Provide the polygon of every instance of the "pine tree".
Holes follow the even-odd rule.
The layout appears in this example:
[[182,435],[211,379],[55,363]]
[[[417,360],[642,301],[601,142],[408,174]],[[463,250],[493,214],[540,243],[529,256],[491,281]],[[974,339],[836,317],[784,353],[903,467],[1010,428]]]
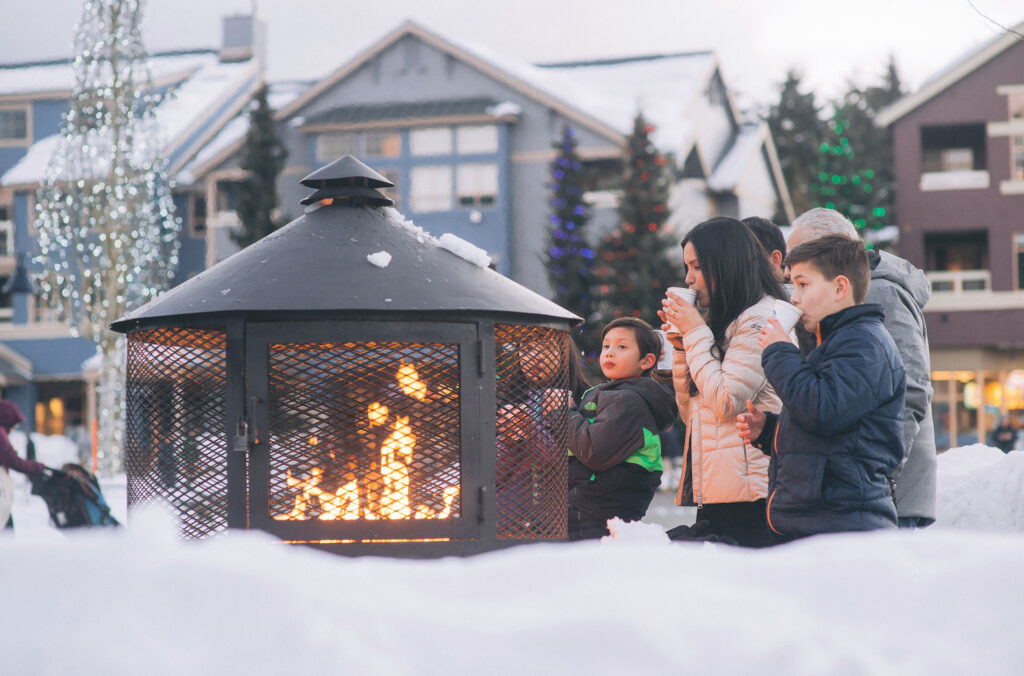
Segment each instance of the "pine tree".
[[285,165],[287,153],[276,131],[272,112],[267,101],[267,88],[264,84],[255,95],[255,105],[250,112],[250,123],[240,163],[241,168],[248,172],[246,179],[241,182],[237,214],[241,222],[241,229],[231,233],[232,240],[243,248],[261,239],[278,228],[280,224],[276,212],[279,202],[277,179]]
[[675,244],[666,233],[664,226],[670,214],[667,204],[670,177],[667,171],[665,158],[659,154],[649,138],[653,128],[641,114],[637,115],[629,142],[625,162],[623,194],[619,207],[620,226],[602,240],[598,250],[598,277],[601,296],[601,314],[604,321],[621,316],[636,316],[654,325],[661,325],[657,315],[665,289],[681,279],[681,273],[669,258],[669,248]]
[[810,186],[815,182],[815,169],[818,164],[818,148],[826,133],[825,123],[820,119],[820,107],[816,104],[813,92],[801,93],[801,76],[797,71],[789,70],[780,91],[779,102],[770,108],[767,120],[777,152],[781,169],[790,193],[794,208],[798,215],[812,206]]
[[595,253],[587,238],[586,226],[590,217],[583,196],[585,189],[585,172],[577,151],[578,141],[573,127],[565,126],[561,140],[552,144],[557,153],[551,164],[551,190],[547,253],[545,259],[548,277],[556,302],[584,318],[585,322],[576,335],[577,343],[589,360],[596,356],[600,327],[595,327],[593,316],[596,308],[594,275]]
[[811,187],[812,199],[816,205],[835,209],[848,216],[859,229],[876,229],[895,223],[895,179],[892,161],[891,132],[876,125],[875,118],[879,110],[902,96],[902,88],[895,64],[891,58],[883,84],[862,89],[852,82],[842,97],[835,103],[829,132],[819,146],[817,181]]
[[175,216],[160,151],[146,61],[140,33],[142,14],[139,0],[95,0],[84,4],[82,20],[75,30],[75,80],[70,107],[64,118],[60,138],[46,171],[46,179],[37,194],[38,264],[44,270],[39,280],[42,299],[79,334],[98,343],[103,359],[99,388],[99,461],[103,472],[120,471],[122,464],[121,442],[124,424],[124,340],[107,328],[109,324],[167,288],[176,269],[179,223]]

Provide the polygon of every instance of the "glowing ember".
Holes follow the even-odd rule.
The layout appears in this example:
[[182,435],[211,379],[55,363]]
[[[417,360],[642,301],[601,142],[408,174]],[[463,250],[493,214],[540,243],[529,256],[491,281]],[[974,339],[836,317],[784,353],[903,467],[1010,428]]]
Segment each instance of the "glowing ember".
[[[317,518],[321,520],[432,519],[450,519],[454,502],[459,494],[459,486],[446,486],[442,492],[443,508],[435,509],[425,505],[418,505],[414,513],[410,498],[410,478],[409,467],[413,461],[416,439],[408,416],[392,415],[388,407],[378,402],[372,402],[367,406],[366,419],[368,427],[377,427],[390,424],[391,432],[380,445],[379,481],[367,481],[365,498],[358,478],[353,478],[332,492],[322,488],[323,468],[312,468],[306,480],[287,471],[286,484],[297,492],[292,510],[287,514],[275,516],[275,520],[306,521],[308,508],[318,506],[320,513]],[[413,365],[404,363],[398,368],[396,379],[400,388],[406,395],[421,401],[427,400],[428,388]],[[446,400],[455,394],[450,388],[442,387],[436,396]],[[319,437],[313,434],[309,439],[310,446],[319,446]]]

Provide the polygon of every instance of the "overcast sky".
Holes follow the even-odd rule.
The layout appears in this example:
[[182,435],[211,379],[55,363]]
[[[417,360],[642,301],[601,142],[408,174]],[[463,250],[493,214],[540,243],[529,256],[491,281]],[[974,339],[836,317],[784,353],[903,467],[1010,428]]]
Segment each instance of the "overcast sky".
[[[248,12],[254,3],[268,26],[269,79],[314,79],[333,70],[409,17],[462,44],[484,44],[505,54],[533,62],[712,49],[718,54],[727,83],[740,93],[741,102],[770,102],[788,67],[802,69],[807,85],[822,96],[836,95],[850,77],[863,84],[879,79],[889,54],[894,53],[906,84],[912,88],[960,54],[1001,32],[999,25],[1012,27],[1024,21],[1024,3],[1020,0],[851,0],[833,3],[816,0],[557,0],[380,0],[147,0],[143,35],[148,51],[219,45],[221,15]],[[0,64],[70,55],[74,26],[81,16],[81,0],[0,0]]]

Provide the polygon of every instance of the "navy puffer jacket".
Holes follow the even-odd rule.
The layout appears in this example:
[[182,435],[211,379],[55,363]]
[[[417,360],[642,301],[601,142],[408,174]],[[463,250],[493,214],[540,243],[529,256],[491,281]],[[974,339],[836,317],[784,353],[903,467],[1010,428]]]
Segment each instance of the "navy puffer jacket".
[[767,378],[784,403],[779,416],[768,414],[765,429],[755,444],[770,454],[768,514],[769,526],[779,534],[796,537],[821,533],[896,527],[897,518],[889,480],[897,471],[903,457],[904,369],[895,344],[883,326],[884,312],[879,305],[855,305],[827,317],[820,323],[821,344],[804,359],[796,347],[788,343],[776,343],[763,350],[762,362]]

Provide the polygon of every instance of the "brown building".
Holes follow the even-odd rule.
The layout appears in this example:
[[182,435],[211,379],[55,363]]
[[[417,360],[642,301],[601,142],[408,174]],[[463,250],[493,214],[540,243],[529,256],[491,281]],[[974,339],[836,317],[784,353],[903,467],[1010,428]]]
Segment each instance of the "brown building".
[[879,115],[879,122],[893,130],[900,254],[927,272],[934,293],[925,310],[930,342],[937,444],[939,448],[984,441],[1002,413],[1009,413],[1018,427],[1024,427],[1024,49],[1024,22],[938,73],[918,91],[892,104]]

